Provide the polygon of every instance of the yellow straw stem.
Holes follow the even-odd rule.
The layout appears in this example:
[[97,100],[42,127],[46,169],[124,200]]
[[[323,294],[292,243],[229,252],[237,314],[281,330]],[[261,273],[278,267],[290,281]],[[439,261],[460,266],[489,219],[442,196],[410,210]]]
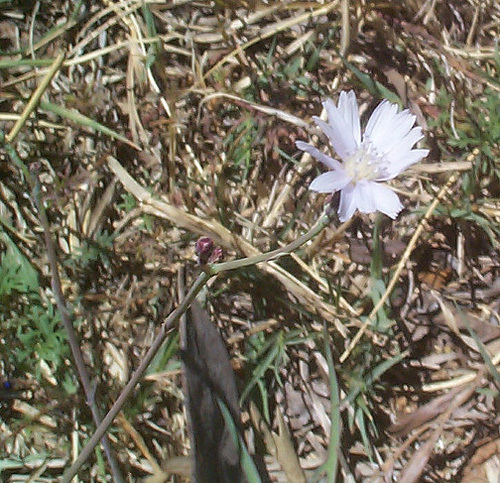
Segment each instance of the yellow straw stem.
[[20,117],[16,122],[12,129],[6,137],[6,143],[12,143],[19,133],[26,121],[38,104],[41,97],[54,76],[61,66],[64,60],[64,53],[62,53],[57,56],[49,70],[41,82],[32,95],[23,112]]
[[403,255],[385,292],[381,298],[371,311],[367,319],[361,327],[349,345],[339,359],[342,364],[348,357],[362,336],[392,292],[414,248],[417,241],[421,234],[428,219],[429,219],[448,189],[457,179],[457,174],[453,173],[450,177],[445,185],[441,189],[431,204],[420,222],[407,247]]

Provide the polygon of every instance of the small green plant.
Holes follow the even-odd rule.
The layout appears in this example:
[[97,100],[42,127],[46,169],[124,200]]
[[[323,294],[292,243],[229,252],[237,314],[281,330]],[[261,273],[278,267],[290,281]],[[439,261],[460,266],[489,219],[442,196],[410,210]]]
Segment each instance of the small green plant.
[[117,204],[117,209],[122,210],[128,213],[133,209],[137,207],[137,202],[135,198],[129,193],[121,193],[120,197],[122,201]]
[[348,413],[348,427],[352,433],[355,426],[359,432],[367,454],[371,458],[373,454],[372,450],[373,446],[372,441],[379,436],[378,426],[376,419],[372,413],[377,404],[376,400],[377,392],[383,388],[382,376],[390,369],[399,363],[403,359],[403,355],[397,355],[389,359],[384,360],[378,355],[373,352],[373,348],[367,347],[359,348],[356,368],[342,370],[342,375],[346,384],[347,399],[354,411]]
[[105,231],[99,231],[91,238],[83,239],[80,244],[64,262],[70,276],[78,281],[79,285],[83,288],[91,286],[95,287],[99,282],[100,278],[98,274],[102,273],[102,266],[109,266],[113,247],[114,235],[110,235]]
[[[471,169],[463,174],[461,187],[464,196],[456,197],[454,206],[445,210],[438,210],[445,216],[449,216],[456,221],[474,224],[486,233],[493,246],[500,232],[497,224],[492,222],[481,210],[482,205],[500,197],[500,99],[497,92],[487,87],[481,97],[475,98],[467,97],[462,100],[456,99],[444,89],[439,92],[437,104],[440,109],[439,114],[430,125],[437,129],[438,138],[443,150],[449,158],[463,159],[464,155],[473,162]],[[451,105],[455,106],[452,114],[450,109]]]
[[65,368],[64,360],[70,355],[65,333],[60,324],[60,317],[54,306],[44,295],[40,287],[37,272],[30,262],[17,247],[10,237],[5,233],[1,233],[1,238],[4,244],[5,248],[0,260],[0,325],[3,336],[4,344],[0,346],[3,360],[7,367],[28,371],[40,377],[40,364],[42,360],[56,373]]
[[269,400],[267,389],[270,385],[264,383],[267,375],[273,377],[278,384],[282,385],[280,373],[281,368],[287,364],[290,358],[288,354],[288,350],[290,346],[298,345],[304,343],[304,338],[300,329],[287,331],[279,330],[271,337],[266,338],[262,332],[249,338],[246,356],[250,374],[250,379],[241,395],[241,400],[245,401],[247,397],[256,387],[259,391],[263,408],[263,412],[267,420],[270,421],[271,417],[268,404]]
[[304,46],[303,50],[285,60],[281,60],[276,53],[279,36],[275,36],[266,55],[257,55],[255,59],[258,75],[255,80],[245,91],[245,98],[252,101],[260,101],[259,91],[265,91],[272,101],[287,95],[290,99],[310,97],[311,92],[316,92],[320,97],[328,94],[311,74],[318,69],[321,51],[332,41],[334,34],[333,28],[324,38],[320,44],[309,40]]
[[99,232],[91,239],[84,239],[80,248],[76,250],[72,257],[68,260],[67,264],[72,267],[77,267],[84,269],[95,263],[107,263],[109,260],[109,254],[113,244],[114,236],[109,234],[105,231]]
[[[500,178],[500,100],[497,92],[490,89],[485,89],[484,94],[477,99],[465,98],[460,105],[449,92],[442,89],[439,94],[437,104],[440,109],[439,114],[435,120],[430,122],[430,126],[439,128],[443,134],[441,144],[452,155],[456,153],[474,154],[472,169],[469,173],[464,173],[462,188],[465,195],[476,198],[481,196],[481,190],[485,188],[491,189],[494,196],[499,196],[498,182]],[[454,116],[450,114],[450,106],[454,102]]]
[[[259,139],[258,134],[258,124],[252,115],[248,115],[239,122],[235,124],[224,141],[224,145],[227,150],[227,159],[230,164],[228,168],[229,179],[235,179],[239,178],[243,181],[246,180],[250,171],[253,166],[253,162],[255,158],[253,151],[256,147],[256,140]],[[236,173],[240,173],[238,177]]]

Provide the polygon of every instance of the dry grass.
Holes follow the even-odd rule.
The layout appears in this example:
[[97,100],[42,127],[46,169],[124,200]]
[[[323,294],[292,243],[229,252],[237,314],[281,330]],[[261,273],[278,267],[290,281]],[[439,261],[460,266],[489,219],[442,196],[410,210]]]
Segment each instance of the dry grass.
[[[0,165],[0,217],[3,254],[0,266],[0,373],[5,384],[0,391],[0,474],[3,481],[56,481],[95,429],[59,320],[50,280],[51,272],[36,203],[43,201],[57,249],[62,288],[102,412],[107,411],[151,344],[157,328],[177,303],[177,271],[186,264],[195,278],[194,243],[199,236],[211,236],[230,259],[275,249],[301,236],[320,216],[325,200],[306,189],[319,168],[295,147],[296,139],[322,141],[310,123],[311,116],[321,114],[321,99],[354,88],[366,114],[385,96],[412,110],[425,131],[429,157],[394,183],[407,208],[396,221],[361,215],[340,230],[333,225],[290,257],[217,276],[204,294],[213,321],[225,335],[243,398],[244,423],[251,450],[265,463],[272,481],[317,481],[320,467],[337,453],[331,426],[337,412],[340,416],[339,481],[479,481],[483,471],[498,476],[498,356],[500,349],[498,237],[500,230],[500,59],[496,44],[500,31],[500,8],[497,1],[420,1],[247,2],[135,1],[59,2],[4,1],[0,5],[0,119],[6,138],[28,170],[14,162],[7,143]],[[174,331],[109,432],[111,449],[128,481],[186,481],[189,476],[189,445],[183,408],[177,336]],[[99,449],[80,471],[81,481],[108,481],[109,468]],[[332,373],[325,344],[324,322],[340,388],[340,406],[331,403]]]

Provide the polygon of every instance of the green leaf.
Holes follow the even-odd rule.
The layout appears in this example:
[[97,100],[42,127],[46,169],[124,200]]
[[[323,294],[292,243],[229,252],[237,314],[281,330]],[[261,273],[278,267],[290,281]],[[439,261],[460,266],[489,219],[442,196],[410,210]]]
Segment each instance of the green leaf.
[[480,353],[489,371],[493,378],[498,389],[500,390],[500,374],[497,369],[493,363],[489,354],[486,348],[480,339],[470,325],[467,319],[459,308],[455,303],[455,307],[462,321],[465,325],[478,347]]
[[39,287],[38,274],[29,261],[20,251],[15,244],[7,234],[3,231],[0,235],[6,246],[6,250],[2,255],[0,269],[0,297],[9,296],[13,290],[23,293],[27,293],[38,292]]
[[366,90],[368,90],[372,95],[382,99],[386,99],[393,103],[398,104],[401,108],[403,107],[401,99],[394,93],[385,87],[384,85],[377,81],[375,81],[367,74],[362,72],[356,67],[345,59],[346,58],[341,57],[344,64],[358,79]]
[[124,136],[116,132],[92,119],[74,110],[69,109],[65,107],[54,104],[48,101],[43,100],[39,102],[41,108],[51,112],[82,126],[91,128],[104,134],[110,137],[121,141],[135,148],[139,148],[137,146]]
[[234,442],[238,445],[240,452],[240,460],[243,471],[244,472],[248,483],[260,483],[261,479],[256,467],[241,436],[238,431],[231,415],[227,407],[221,399],[217,398],[217,400],[226,424],[228,427]]
[[[324,351],[328,367],[330,388],[331,414],[330,413],[331,423],[330,436],[329,440],[327,461],[321,466],[317,472],[318,476],[326,471],[326,481],[335,483],[338,469],[338,458],[340,449],[341,435],[341,424],[339,388],[333,357],[330,345],[330,337],[325,322],[323,328]],[[314,479],[316,482],[319,478]]]

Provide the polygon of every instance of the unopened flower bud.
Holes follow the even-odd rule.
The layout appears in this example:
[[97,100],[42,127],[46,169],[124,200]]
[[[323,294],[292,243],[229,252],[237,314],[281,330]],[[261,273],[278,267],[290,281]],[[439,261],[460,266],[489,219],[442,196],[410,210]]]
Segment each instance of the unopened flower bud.
[[213,251],[214,247],[212,239],[208,237],[202,237],[197,240],[195,247],[195,250],[198,257],[198,262],[201,266],[207,263]]
[[222,261],[224,257],[224,253],[222,248],[218,246],[213,249],[213,250],[208,260],[208,264],[218,263]]

